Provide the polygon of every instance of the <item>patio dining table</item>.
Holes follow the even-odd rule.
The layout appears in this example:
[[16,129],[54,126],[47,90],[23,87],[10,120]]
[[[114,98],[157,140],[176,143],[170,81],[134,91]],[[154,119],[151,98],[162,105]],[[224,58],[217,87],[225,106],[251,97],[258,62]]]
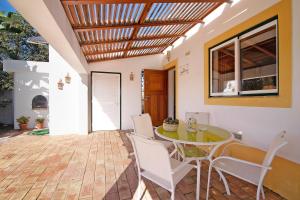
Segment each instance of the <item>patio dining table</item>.
[[[175,146],[178,144],[186,144],[198,146],[205,146],[210,148],[209,155],[205,159],[211,161],[212,157],[218,148],[222,145],[232,140],[234,136],[230,132],[222,128],[214,126],[203,124],[197,124],[195,131],[190,131],[187,126],[184,122],[180,122],[178,127],[176,131],[167,131],[163,129],[163,126],[160,126],[155,129],[155,134],[159,137],[169,141],[173,142]],[[197,169],[199,169],[199,172],[197,172],[197,178],[196,199],[198,200],[200,196],[200,175],[201,161],[195,159],[197,165]]]
[[155,130],[155,134],[160,137],[166,140],[168,140],[175,143],[190,144],[200,146],[219,146],[231,140],[233,136],[232,135],[229,131],[225,130],[225,129],[214,126],[202,124],[197,124],[196,132],[192,132],[188,130],[186,124],[182,122],[181,122],[178,127],[179,128],[175,131],[167,131],[163,129],[163,126],[158,126]]

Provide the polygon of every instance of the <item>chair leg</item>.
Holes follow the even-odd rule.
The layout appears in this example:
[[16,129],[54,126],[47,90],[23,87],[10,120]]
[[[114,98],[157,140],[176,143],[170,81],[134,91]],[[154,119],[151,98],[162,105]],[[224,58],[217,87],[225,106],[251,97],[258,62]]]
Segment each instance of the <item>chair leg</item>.
[[261,185],[258,185],[257,190],[256,196],[256,200],[259,200],[260,199]]
[[206,200],[208,200],[209,196],[210,182],[211,177],[212,165],[210,165],[209,168],[208,175],[207,190],[206,196]]
[[230,191],[228,183],[225,177],[221,171],[216,169],[216,170],[218,173],[220,177],[220,180],[221,178],[223,182],[226,190],[227,195],[230,195],[231,194]]
[[262,198],[265,199],[265,195],[264,191],[263,186],[261,186],[261,190]]
[[140,200],[141,198],[141,196],[142,192],[141,194],[142,188],[141,175],[139,175],[138,180],[138,186],[137,190],[138,190],[137,200]]
[[175,189],[173,189],[171,193],[171,200],[175,200]]
[[201,169],[201,161],[197,160],[196,159],[197,167],[197,177],[196,192],[196,200],[199,200],[200,198],[200,183]]

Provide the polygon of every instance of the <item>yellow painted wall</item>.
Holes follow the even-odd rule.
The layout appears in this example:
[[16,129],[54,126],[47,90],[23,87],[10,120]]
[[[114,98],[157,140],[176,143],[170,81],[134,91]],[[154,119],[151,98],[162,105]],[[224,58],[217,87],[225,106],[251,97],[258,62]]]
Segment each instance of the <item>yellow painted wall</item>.
[[[281,107],[286,108],[291,107],[292,87],[292,17],[291,0],[283,0],[259,14],[238,25],[206,43],[204,48],[205,68],[204,72],[205,90],[205,104],[210,105],[225,105],[265,107]],[[279,96],[244,97],[221,97],[209,98],[209,48],[234,36],[241,32],[277,15],[278,16],[279,36]],[[295,200],[300,200],[300,165],[296,163],[280,157],[276,157],[272,164],[272,170],[267,174],[264,185],[270,189],[288,199]],[[232,156],[251,161],[261,163],[266,153],[256,148],[247,148],[238,146],[231,149]]]
[[[284,197],[290,200],[300,200],[300,165],[294,162],[285,159],[281,157],[276,156],[272,164],[272,169],[268,173],[265,180],[264,185],[265,186],[270,189]],[[233,145],[230,149],[231,156],[243,159],[261,164],[265,156],[265,152],[255,148],[244,147],[239,145],[235,146]]]
[[[210,105],[220,105],[243,106],[268,107],[281,107],[286,108],[291,107],[292,83],[291,76],[292,78],[292,22],[292,17],[291,0],[283,0],[259,14],[238,25],[206,43],[204,49],[205,68],[204,71],[204,84],[205,96],[204,103]],[[249,96],[239,97],[209,97],[209,48],[214,46],[262,22],[273,17],[278,15],[279,39],[279,96],[259,96],[253,97]]]

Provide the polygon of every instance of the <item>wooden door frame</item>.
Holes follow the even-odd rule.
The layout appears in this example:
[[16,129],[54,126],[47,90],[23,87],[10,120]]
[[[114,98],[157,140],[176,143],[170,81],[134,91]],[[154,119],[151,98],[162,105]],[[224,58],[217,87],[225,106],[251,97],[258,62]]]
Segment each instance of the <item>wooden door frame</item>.
[[178,88],[179,82],[179,71],[178,62],[176,58],[175,60],[173,60],[164,65],[163,68],[165,70],[175,69],[175,107],[176,105],[175,112],[175,116],[178,120],[179,116],[178,112],[179,110],[178,102],[179,96]]
[[120,81],[120,115],[119,119],[120,121],[120,126],[119,128],[121,131],[122,127],[122,74],[119,72],[114,72],[98,71],[91,71],[91,88],[90,97],[91,113],[90,111],[91,115],[91,130],[93,133],[93,103],[92,99],[93,95],[93,74],[99,74],[97,73],[108,74],[114,74],[119,75]]

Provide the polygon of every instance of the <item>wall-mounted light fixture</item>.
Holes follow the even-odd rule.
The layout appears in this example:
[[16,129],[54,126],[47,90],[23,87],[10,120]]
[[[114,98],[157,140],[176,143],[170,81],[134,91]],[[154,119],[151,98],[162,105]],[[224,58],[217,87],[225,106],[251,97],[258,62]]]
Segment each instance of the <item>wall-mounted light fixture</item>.
[[64,83],[63,83],[62,79],[60,79],[57,84],[59,90],[63,90]]
[[65,77],[65,83],[70,84],[71,82],[71,78],[68,72],[67,75]]
[[131,72],[129,77],[130,81],[134,81],[134,76],[133,72]]
[[169,51],[171,50],[167,51],[166,57],[167,55],[167,61],[169,62],[171,58],[171,51]]

